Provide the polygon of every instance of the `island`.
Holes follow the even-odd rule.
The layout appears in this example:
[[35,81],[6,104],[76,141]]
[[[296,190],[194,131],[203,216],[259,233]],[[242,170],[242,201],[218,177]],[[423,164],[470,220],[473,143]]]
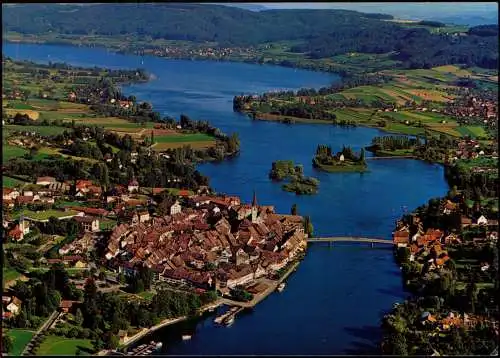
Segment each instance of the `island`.
[[328,172],[363,172],[367,171],[367,167],[364,149],[361,150],[359,155],[355,154],[350,147],[343,146],[342,150],[334,155],[331,146],[322,144],[317,147],[316,153],[312,161],[313,167]]
[[274,181],[282,181],[287,180],[288,182],[282,185],[282,189],[289,192],[293,192],[299,195],[310,195],[318,193],[319,180],[316,178],[304,176],[303,171],[303,165],[295,165],[293,161],[287,160],[279,160],[272,163],[272,168],[268,176]]

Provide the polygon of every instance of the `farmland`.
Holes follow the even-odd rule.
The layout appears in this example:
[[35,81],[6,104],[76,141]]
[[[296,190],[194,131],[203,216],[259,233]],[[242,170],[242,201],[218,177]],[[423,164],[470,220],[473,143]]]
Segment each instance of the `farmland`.
[[[343,123],[375,127],[389,132],[413,135],[421,135],[427,132],[455,137],[469,136],[473,138],[485,139],[490,136],[482,124],[459,125],[455,117],[441,113],[447,103],[456,99],[456,81],[466,77],[491,78],[496,72],[480,70],[473,68],[464,69],[457,66],[448,65],[429,69],[401,70],[397,69],[379,71],[378,74],[385,76],[385,80],[375,84],[359,85],[321,95],[316,94],[296,96],[269,96],[265,101],[254,102],[250,101],[246,104],[255,114],[256,119],[273,121],[319,123],[332,124],[331,115],[335,115],[333,123]],[[381,109],[379,103],[392,104],[396,109]],[[356,58],[358,54],[346,54],[342,58],[346,61]],[[301,113],[299,117],[291,116],[287,113]],[[308,107],[303,108],[303,103],[310,103]],[[365,55],[358,55],[361,60]],[[337,61],[342,57],[337,56]]]

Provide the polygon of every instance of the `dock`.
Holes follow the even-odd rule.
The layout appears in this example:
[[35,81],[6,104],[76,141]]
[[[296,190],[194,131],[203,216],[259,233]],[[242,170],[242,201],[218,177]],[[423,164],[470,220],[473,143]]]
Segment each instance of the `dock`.
[[235,316],[244,309],[243,307],[233,306],[228,311],[214,319],[214,323],[219,324],[226,324],[232,320],[234,320]]

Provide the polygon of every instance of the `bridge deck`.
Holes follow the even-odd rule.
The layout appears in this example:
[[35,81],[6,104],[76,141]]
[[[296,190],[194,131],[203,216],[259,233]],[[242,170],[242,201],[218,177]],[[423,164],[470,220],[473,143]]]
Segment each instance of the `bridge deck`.
[[307,242],[360,242],[375,243],[388,244],[393,245],[393,241],[391,240],[375,238],[352,237],[325,237],[323,238],[309,238],[308,237]]

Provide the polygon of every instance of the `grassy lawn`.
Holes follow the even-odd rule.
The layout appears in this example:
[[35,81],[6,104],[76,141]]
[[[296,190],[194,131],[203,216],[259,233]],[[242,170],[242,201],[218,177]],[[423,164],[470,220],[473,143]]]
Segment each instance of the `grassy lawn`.
[[72,356],[76,355],[78,348],[82,348],[89,351],[93,350],[91,340],[85,339],[70,339],[65,337],[53,336],[48,336],[41,344],[36,354],[41,356],[50,355],[67,355]]
[[51,217],[53,216],[57,218],[71,216],[71,215],[75,215],[79,212],[69,210],[69,211],[47,210],[39,212],[35,212],[26,209],[14,215],[16,218],[20,216],[22,212],[26,218],[27,217],[37,220],[47,220]]
[[99,221],[99,226],[100,230],[104,230],[114,228],[112,227],[116,226],[116,222],[117,223],[115,220],[106,219],[104,219]]
[[6,176],[4,176],[2,177],[3,187],[6,188],[13,188],[15,187],[25,185],[23,184],[27,183],[20,180]]
[[21,273],[12,268],[6,268],[4,267],[2,271],[2,274],[4,282],[7,282],[15,280],[21,276]]
[[149,301],[150,299],[151,301],[155,294],[156,293],[149,291],[144,291],[140,293],[137,295],[144,299]]
[[2,146],[2,156],[3,162],[5,162],[13,158],[20,157],[29,152],[25,149],[20,147],[9,145],[4,143]]
[[5,333],[13,339],[13,347],[9,354],[15,356],[20,356],[25,347],[29,342],[33,336],[34,332],[26,330],[18,329],[10,329]]

